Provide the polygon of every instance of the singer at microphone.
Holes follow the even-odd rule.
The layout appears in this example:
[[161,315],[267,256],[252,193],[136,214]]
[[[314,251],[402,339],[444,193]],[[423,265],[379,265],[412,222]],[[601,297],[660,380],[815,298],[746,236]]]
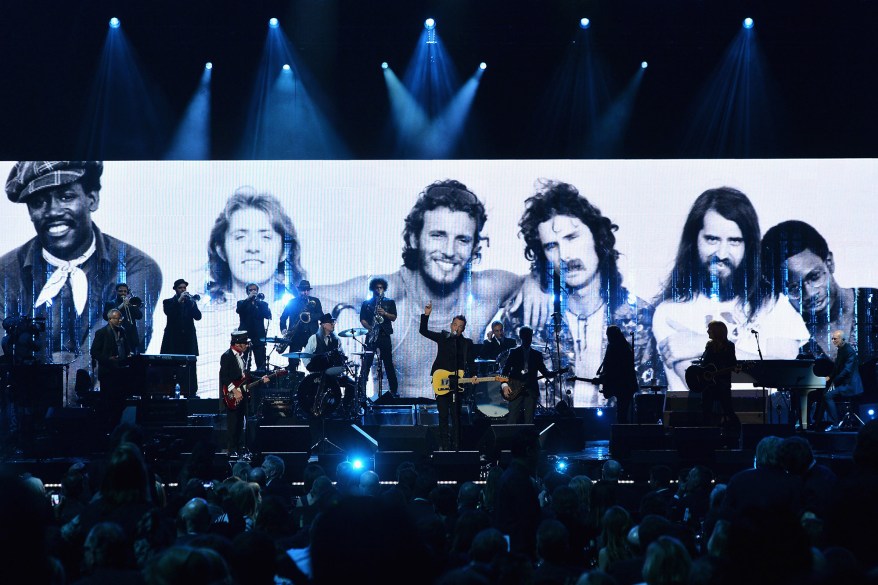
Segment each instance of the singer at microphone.
[[[429,317],[432,311],[432,302],[428,302],[421,317],[419,333],[437,344],[437,354],[431,368],[431,374],[443,369],[454,374],[463,369],[464,377],[474,375],[476,354],[473,342],[462,335],[466,327],[466,316],[458,315],[453,318],[448,331],[433,331],[428,328]],[[460,416],[462,400],[456,395],[462,391],[455,374],[448,378],[451,383],[451,391],[435,395],[439,417],[440,450],[460,450]],[[475,383],[475,377],[470,381]]]

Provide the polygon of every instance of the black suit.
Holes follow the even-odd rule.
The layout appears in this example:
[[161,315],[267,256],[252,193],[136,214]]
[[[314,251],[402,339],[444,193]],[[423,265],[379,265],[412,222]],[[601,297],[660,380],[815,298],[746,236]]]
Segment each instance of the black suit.
[[[235,409],[229,409],[226,405],[227,419],[227,446],[230,454],[244,449],[244,423],[248,400],[246,395]],[[239,363],[234,350],[230,349],[223,353],[220,359],[220,370],[219,377],[221,390],[228,388],[230,384],[238,382],[244,377],[244,372]]]
[[139,334],[137,327],[136,321],[143,319],[143,313],[141,308],[130,306],[124,306],[122,297],[117,296],[115,300],[104,303],[103,317],[107,320],[107,315],[110,310],[117,309],[120,311],[122,318],[121,325],[125,328],[126,335],[131,351],[138,354],[144,350],[141,346]]
[[516,347],[516,343],[514,339],[506,337],[499,339],[495,338],[483,341],[479,346],[479,357],[483,359],[496,360],[500,354],[507,350],[510,350]]
[[[195,302],[190,300],[178,301],[179,295],[163,300],[163,309],[167,319],[160,351],[161,354],[199,355],[198,345],[194,321],[202,319],[202,313]],[[194,364],[190,364],[191,371],[189,377],[179,380],[184,396],[191,396],[197,394],[198,384]],[[188,387],[190,379],[192,386]]]
[[[290,340],[289,345],[286,349],[287,352],[300,352],[312,335],[316,334],[319,328],[319,321],[324,313],[320,300],[316,297],[300,295],[288,302],[280,318],[280,329],[288,331],[286,335]],[[298,367],[299,359],[289,359],[290,372],[294,372]],[[309,321],[305,323],[300,318],[303,312],[307,312]]]
[[123,408],[126,391],[127,375],[130,369],[126,359],[131,352],[124,328],[115,329],[109,324],[95,332],[90,350],[91,356],[98,363],[98,378],[100,382],[102,408],[104,421],[108,428],[114,427],[119,421]]
[[[431,374],[440,369],[455,372],[462,369],[466,377],[474,371],[475,349],[472,340],[459,336],[454,336],[448,331],[436,332],[428,329],[428,315],[421,315],[419,333],[437,344],[437,354],[431,368]],[[443,450],[453,449],[458,450],[460,446],[460,416],[462,399],[456,396],[458,390],[452,386],[452,391],[443,395],[436,396],[439,419],[439,425],[440,445]],[[449,413],[451,416],[454,433],[449,433]]]
[[271,311],[267,302],[248,298],[237,302],[236,311],[240,317],[239,329],[247,332],[251,340],[250,349],[253,354],[258,371],[264,371],[266,366],[266,343],[260,340],[266,338],[266,332],[264,321],[272,318]]
[[523,423],[528,424],[533,423],[535,407],[539,393],[538,372],[545,377],[550,377],[550,373],[546,367],[541,353],[530,347],[520,346],[512,349],[502,371],[502,375],[524,385],[524,389],[509,404],[509,412],[506,419],[506,424],[517,424],[523,413]]
[[604,359],[597,373],[602,380],[603,394],[608,399],[614,396],[616,400],[616,422],[623,424],[631,423],[631,408],[632,398],[638,389],[637,377],[633,350],[627,342],[608,343]]

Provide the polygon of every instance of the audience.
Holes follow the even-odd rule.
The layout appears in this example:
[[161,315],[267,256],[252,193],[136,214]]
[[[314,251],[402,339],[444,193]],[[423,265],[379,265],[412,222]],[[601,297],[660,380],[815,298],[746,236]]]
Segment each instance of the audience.
[[[716,482],[712,469],[701,464],[681,471],[682,482],[675,491],[669,466],[653,466],[642,498],[632,498],[638,489],[622,479],[622,466],[615,460],[604,462],[600,480],[549,472],[539,478],[540,454],[535,434],[523,433],[513,445],[511,462],[486,470],[484,485],[470,481],[457,485],[438,482],[436,469],[427,464],[404,463],[396,471],[397,482],[384,490],[375,471],[354,471],[350,465],[338,465],[334,483],[319,465],[307,464],[301,492],[286,480],[283,459],[267,455],[261,466],[239,465],[221,481],[195,475],[197,469],[213,474],[211,466],[189,466],[185,484],[164,486],[148,468],[144,458],[142,432],[130,426],[117,433],[105,462],[74,463],[61,478],[61,498],[53,507],[42,478],[29,474],[19,477],[0,472],[0,558],[7,560],[3,583],[65,584],[141,583],[154,584],[311,584],[356,582],[407,583],[549,584],[744,585],[811,583],[874,583],[878,568],[875,495],[878,491],[878,423],[870,421],[858,433],[852,468],[838,476],[816,461],[810,445],[803,437],[765,437],[757,446],[754,468],[735,472],[726,484]],[[92,490],[89,479],[97,480],[100,489]]]

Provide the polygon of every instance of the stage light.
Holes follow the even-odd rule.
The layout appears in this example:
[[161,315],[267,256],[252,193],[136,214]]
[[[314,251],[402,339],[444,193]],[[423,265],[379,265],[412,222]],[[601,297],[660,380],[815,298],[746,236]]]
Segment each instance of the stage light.
[[568,466],[568,464],[566,460],[560,459],[555,462],[556,463],[555,467],[558,472],[563,473],[565,472]]
[[486,70],[487,66],[486,62],[481,62],[479,65],[479,69],[483,71]]
[[290,71],[291,69],[290,65],[288,64],[284,64],[282,68],[283,68],[284,71]]
[[870,417],[874,417],[875,415],[875,410],[870,408],[867,412],[868,416]]
[[579,22],[579,24],[580,28],[585,29],[589,28],[590,26],[590,19],[586,18],[581,18]]
[[434,19],[433,18],[429,18],[424,21],[424,26],[426,30],[430,31],[435,29],[436,23]]
[[[295,298],[291,293],[286,293],[281,297],[280,301],[282,305],[286,306],[291,300]],[[370,295],[371,297],[371,292]]]
[[355,470],[361,470],[364,468],[365,464],[363,460],[359,458],[354,458],[351,462],[352,465]]
[[648,66],[648,65],[647,61],[642,61],[640,66],[641,66],[642,69],[646,69]]
[[278,19],[273,17],[274,18],[270,18],[269,22],[269,26],[272,28],[278,28],[279,24],[279,23]]
[[384,70],[388,69],[389,66],[387,62],[386,61],[381,63],[381,68]]
[[121,23],[119,19],[115,17],[113,17],[109,20],[109,24],[110,28],[114,29],[118,29],[121,25]]
[[205,65],[205,69],[208,70],[212,70],[213,64],[212,66],[212,62],[207,62]]
[[743,23],[743,27],[746,29],[752,29],[754,25],[754,22],[752,18],[748,17],[744,19]]
[[598,417],[602,417],[603,415],[603,410],[600,408],[598,408],[596,412],[596,416]]

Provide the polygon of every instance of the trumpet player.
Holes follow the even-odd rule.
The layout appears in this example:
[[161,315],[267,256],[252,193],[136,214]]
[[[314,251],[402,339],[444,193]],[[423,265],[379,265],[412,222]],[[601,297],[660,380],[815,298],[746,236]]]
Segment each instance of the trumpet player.
[[[319,299],[310,295],[311,287],[309,280],[303,280],[296,286],[300,294],[288,302],[282,314],[280,320],[281,332],[286,339],[286,351],[299,353],[306,344],[311,336],[318,332],[318,323],[323,315],[323,309]],[[299,359],[289,359],[290,372],[298,368]]]
[[143,319],[142,303],[141,299],[130,294],[129,286],[125,283],[118,283],[115,288],[116,296],[113,300],[105,302],[103,315],[105,319],[108,319],[108,315],[111,310],[115,309],[119,311],[121,316],[121,326],[123,327],[128,345],[132,353],[137,354],[142,353],[143,349],[141,345],[139,333],[136,321]]
[[[200,295],[191,295],[187,290],[188,282],[181,278],[174,282],[175,295],[170,298],[163,300],[163,308],[167,321],[161,346],[161,354],[199,355],[195,326],[194,322],[202,319],[202,313],[197,305]],[[190,376],[195,387],[183,389],[187,397],[197,392],[197,382],[194,367]],[[181,386],[185,383],[185,380],[180,380]]]
[[381,362],[387,377],[390,395],[394,398],[398,397],[398,382],[392,358],[392,351],[391,336],[393,332],[392,322],[397,319],[397,310],[394,300],[385,297],[388,286],[387,281],[383,278],[372,278],[369,284],[369,289],[372,293],[372,298],[363,302],[360,311],[360,321],[363,327],[369,329],[366,339],[367,349],[362,361],[360,380],[361,391],[365,397],[365,386],[375,355],[369,352],[378,352],[378,358]]
[[236,311],[240,319],[239,330],[248,332],[251,338],[250,347],[256,366],[256,370],[265,371],[266,363],[266,344],[264,340],[266,336],[265,320],[270,320],[272,316],[268,303],[264,301],[264,295],[259,292],[259,285],[250,282],[246,287],[247,298],[237,301]]

